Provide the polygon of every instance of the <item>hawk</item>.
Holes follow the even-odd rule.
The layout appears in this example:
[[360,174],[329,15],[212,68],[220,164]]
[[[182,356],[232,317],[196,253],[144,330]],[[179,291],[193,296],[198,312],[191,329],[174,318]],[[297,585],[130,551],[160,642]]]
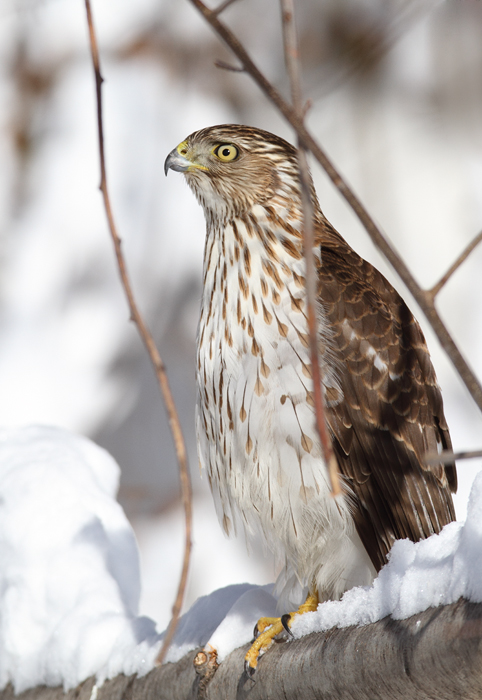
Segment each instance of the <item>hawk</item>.
[[[333,498],[315,424],[312,375],[307,324],[301,193],[296,149],[278,136],[246,125],[219,125],[194,132],[168,155],[164,168],[182,172],[204,210],[206,222],[202,302],[197,341],[197,399],[196,416],[199,459],[208,476],[220,521],[227,534],[242,527],[250,537],[261,537],[286,564],[279,583],[288,591],[296,585],[308,591],[308,597],[297,613],[315,609],[319,600],[338,599],[351,586],[368,584],[385,563],[394,540],[404,538],[417,541],[438,532],[455,517],[451,493],[457,486],[455,464],[425,465],[424,453],[452,449],[441,396],[422,331],[404,301],[382,274],[355,252],[324,217],[312,186],[318,290],[319,357],[328,425],[344,488],[343,497]],[[292,617],[264,618],[257,625],[258,636],[246,658],[247,670],[254,673],[259,655]]]

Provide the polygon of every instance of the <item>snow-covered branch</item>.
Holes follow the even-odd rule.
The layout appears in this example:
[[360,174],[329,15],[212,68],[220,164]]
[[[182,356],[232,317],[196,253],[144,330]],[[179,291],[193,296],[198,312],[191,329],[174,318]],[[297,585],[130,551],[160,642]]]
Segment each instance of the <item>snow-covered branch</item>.
[[243,661],[247,646],[234,650],[223,662],[208,681],[194,671],[193,660],[197,651],[191,652],[175,664],[166,664],[141,678],[120,675],[97,688],[92,678],[65,694],[60,688],[37,687],[15,696],[10,685],[0,695],[0,700],[75,700],[122,700],[127,697],[131,700],[194,700],[202,697],[208,700],[238,700],[248,697],[252,700],[328,700],[434,700],[468,700],[482,697],[482,604],[471,603],[461,599],[457,603],[429,610],[404,620],[386,618],[367,626],[332,630],[307,636],[291,642],[277,645],[262,659],[254,682],[243,674]]

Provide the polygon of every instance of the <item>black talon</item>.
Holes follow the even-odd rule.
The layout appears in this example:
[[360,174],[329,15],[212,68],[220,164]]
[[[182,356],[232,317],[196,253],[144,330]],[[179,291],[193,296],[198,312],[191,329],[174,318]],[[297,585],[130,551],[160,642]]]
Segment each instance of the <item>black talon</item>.
[[256,671],[256,668],[251,666],[249,663],[249,661],[245,660],[244,665],[244,670],[248,678],[252,679]]
[[294,636],[288,624],[288,623],[291,618],[291,614],[287,613],[283,615],[282,615],[280,619],[283,626],[283,627],[288,634],[292,637]]
[[256,623],[253,631],[253,635],[255,639],[259,636],[258,623]]

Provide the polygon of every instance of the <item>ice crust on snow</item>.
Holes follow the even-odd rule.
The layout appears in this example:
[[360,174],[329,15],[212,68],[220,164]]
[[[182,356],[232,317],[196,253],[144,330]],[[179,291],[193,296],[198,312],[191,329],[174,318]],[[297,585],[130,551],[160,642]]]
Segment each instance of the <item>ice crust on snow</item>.
[[[99,683],[120,673],[142,675],[152,669],[161,640],[151,619],[138,615],[140,584],[138,553],[133,531],[115,497],[120,468],[108,453],[88,440],[56,427],[0,429],[0,688],[11,681],[17,693],[40,684],[70,688],[94,674]],[[295,618],[291,629],[295,637],[335,627],[369,624],[389,615],[400,620],[437,605],[453,603],[461,597],[482,603],[482,472],[474,482],[469,501],[466,523],[449,523],[440,534],[415,544],[407,540],[395,542],[389,560],[371,587],[352,588],[341,600],[322,603],[317,611]],[[182,618],[166,660],[174,662],[199,645],[216,649],[220,662],[236,647],[249,642],[258,617],[275,615],[276,599],[271,595],[272,587],[237,583],[200,598]],[[165,576],[173,575],[168,561]]]

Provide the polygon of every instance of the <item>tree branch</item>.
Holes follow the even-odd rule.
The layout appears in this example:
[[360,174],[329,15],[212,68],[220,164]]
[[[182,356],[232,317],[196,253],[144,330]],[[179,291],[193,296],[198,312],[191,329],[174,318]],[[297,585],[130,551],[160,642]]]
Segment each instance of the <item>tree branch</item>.
[[449,357],[478,407],[482,412],[482,385],[459,350],[437,311],[430,293],[420,287],[400,256],[388,241],[365,208],[305,126],[292,106],[284,100],[280,94],[256,66],[239,40],[231,31],[201,0],[189,0],[191,2],[241,62],[245,70],[252,78],[294,129],[304,147],[310,151],[356,214],[374,243],[399,275],[417,302],[437,336],[441,345]]
[[241,67],[233,66],[224,61],[223,61],[219,59],[214,61],[214,65],[218,68],[228,71],[235,72],[243,73],[245,68]]
[[238,0],[224,0],[217,8],[213,10],[213,11],[216,16],[220,14],[232,4]]
[[[314,212],[311,191],[311,179],[309,173],[306,150],[298,137],[298,162],[302,194],[303,226],[303,242],[306,271],[306,285],[307,315],[313,382],[313,390],[316,424],[330,481],[332,495],[336,496],[342,493],[337,463],[327,425],[324,398],[322,390],[322,376],[319,360],[319,341],[317,315],[315,310],[318,292],[317,277],[314,256]],[[293,0],[280,0],[282,19],[284,54],[291,91],[291,96],[293,107],[299,119],[303,124],[304,112],[301,90],[301,72],[299,60],[299,53],[295,23]]]
[[473,450],[471,451],[466,451],[456,452],[444,451],[440,453],[426,453],[424,461],[427,465],[438,464],[451,464],[455,461],[482,457],[482,450]]
[[439,282],[426,292],[433,300],[450,278],[476,247],[482,240],[482,230],[468,245],[439,281]]
[[176,598],[172,612],[172,618],[157,662],[161,663],[174,634],[180,614],[186,586],[191,551],[192,509],[191,485],[185,445],[179,418],[166,373],[165,368],[152,336],[137,307],[121,247],[122,243],[117,231],[110,200],[106,174],[102,102],[102,88],[103,79],[101,75],[98,46],[91,8],[89,0],[85,1],[91,53],[95,76],[99,151],[101,178],[100,185],[110,233],[114,246],[120,278],[128,303],[131,319],[134,323],[145,346],[154,369],[165,404],[178,460],[183,504],[185,513],[185,547],[181,577]]
[[97,700],[241,700],[372,700],[479,700],[482,696],[482,605],[460,599],[457,603],[442,607],[432,608],[404,620],[395,620],[389,617],[365,626],[331,630],[273,646],[260,660],[254,681],[247,678],[243,671],[246,646],[232,652],[207,679],[195,672],[193,661],[197,651],[191,652],[175,664],[168,663],[141,678],[120,675],[96,689],[92,678],[65,694],[61,688],[38,687],[15,696],[11,685],[0,693],[0,700]]

